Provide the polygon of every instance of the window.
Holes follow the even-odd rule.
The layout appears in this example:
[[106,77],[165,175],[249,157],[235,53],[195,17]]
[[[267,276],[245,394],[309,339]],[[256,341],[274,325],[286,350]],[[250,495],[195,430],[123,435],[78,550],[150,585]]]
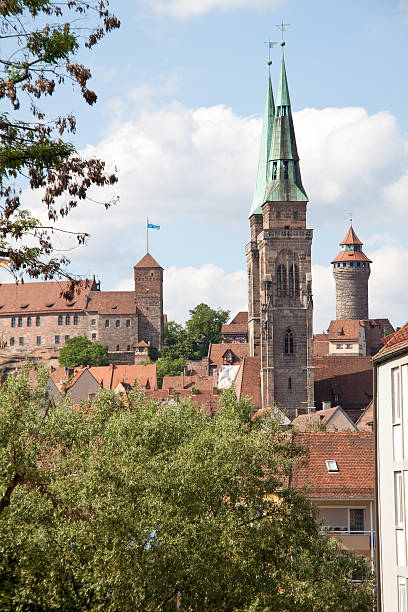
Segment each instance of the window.
[[400,423],[401,419],[400,393],[400,375],[399,368],[395,368],[391,370],[392,382],[392,419],[394,424]]
[[403,577],[398,577],[398,612],[407,612],[408,607],[407,602],[406,579]]
[[119,351],[120,350],[120,346],[118,345],[116,345],[116,351]]
[[275,160],[272,165],[272,180],[276,180],[277,176],[277,163]]
[[15,341],[14,337],[11,337],[10,340],[10,346],[14,346],[15,345]]
[[404,524],[404,502],[403,483],[403,479],[402,472],[395,472],[394,477],[394,489],[395,511],[395,524],[396,528],[403,528]]
[[338,394],[334,394],[334,402],[337,402],[335,403],[339,402],[339,396]]
[[109,320],[105,320],[105,326],[106,328],[109,327],[110,323]]
[[294,347],[293,334],[290,328],[288,328],[285,333],[284,344],[285,354],[288,355],[292,355],[294,352]]
[[350,532],[360,532],[358,533],[364,532],[364,509],[360,508],[352,508],[349,510],[350,522]]
[[41,345],[41,336],[37,336],[36,339],[36,343],[37,345]]
[[22,346],[24,345],[24,337],[19,337],[19,345]]
[[68,313],[65,317],[65,325],[70,325],[71,323],[71,317]]
[[11,319],[11,327],[16,327],[16,318],[14,315]]
[[286,269],[284,265],[283,264],[279,264],[277,268],[277,293],[279,297],[283,297],[287,295],[287,284]]
[[127,345],[127,351],[130,351],[130,345]]
[[79,319],[79,318],[78,314],[74,314],[73,319],[73,323],[74,325],[78,325]]
[[284,179],[288,179],[289,178],[288,169],[288,161],[283,161],[283,177]]
[[294,220],[298,220],[298,211],[293,211],[293,218]]
[[278,211],[276,213],[276,219],[280,219],[281,217],[281,213],[282,212]]
[[23,318],[24,317],[20,316],[18,318],[18,327],[22,327],[23,325]]
[[97,336],[96,333],[92,333],[92,340],[95,340]]
[[115,325],[117,328],[120,327],[120,320],[116,320],[115,323]]
[[59,315],[58,318],[58,325],[61,326],[63,325],[63,315]]
[[129,319],[127,320],[126,321],[126,327],[130,327],[130,323],[131,323]]
[[36,317],[36,326],[40,326],[41,322],[41,318],[38,314]]
[[289,267],[289,293],[290,297],[295,297],[299,296],[299,276],[298,267],[295,263]]
[[61,336],[57,335],[55,337],[55,344],[60,344],[60,337]]
[[343,347],[343,345],[339,343],[336,344],[336,349],[342,349]]
[[288,379],[288,389],[291,390],[292,388],[292,380],[290,376]]
[[326,463],[327,471],[330,472],[338,472],[339,470],[337,463],[335,460],[326,460],[325,463]]
[[346,344],[346,349],[352,349],[352,345],[350,344]]
[[27,318],[27,327],[31,327],[32,325],[32,318],[33,317],[29,316]]
[[91,325],[94,325],[92,326],[96,325],[96,319],[92,319],[91,321]]
[[69,340],[70,339],[70,335],[65,335],[65,341]]

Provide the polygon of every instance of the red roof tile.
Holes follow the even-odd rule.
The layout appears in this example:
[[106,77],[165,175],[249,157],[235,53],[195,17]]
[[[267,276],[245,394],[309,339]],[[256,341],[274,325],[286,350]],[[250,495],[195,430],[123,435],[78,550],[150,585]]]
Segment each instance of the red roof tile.
[[[309,487],[307,494],[311,499],[372,499],[374,495],[374,447],[373,434],[366,432],[307,432],[299,434],[298,440],[305,445],[309,452],[309,456],[306,465],[296,464],[293,469],[292,486],[297,489]],[[335,460],[338,467],[338,472],[328,472],[325,460]]]
[[262,405],[261,387],[260,372],[261,364],[259,356],[245,356],[241,364],[236,378],[234,382],[234,386],[238,400],[244,397],[249,397],[254,407],[259,409]]
[[359,240],[352,226],[350,226],[346,236],[340,244],[341,245],[351,245],[355,244],[360,245],[364,244]]
[[372,262],[363,252],[359,251],[341,251],[331,263],[341,262],[354,261],[362,261],[372,263]]
[[151,253],[146,253],[146,255],[133,267],[136,268],[161,268],[160,264],[149,254]]
[[408,348],[408,322],[398,330],[386,338],[384,346],[380,349],[373,359],[376,360],[391,354],[396,351],[403,349]]
[[358,341],[359,337],[360,327],[361,325],[359,320],[332,320],[329,327],[328,336],[329,340],[334,341],[342,341],[351,340]]
[[211,344],[209,351],[209,365],[216,365],[218,369],[223,365],[223,356],[229,348],[232,352],[235,357],[235,361],[232,365],[240,363],[242,361],[243,357],[249,354],[249,343],[221,343],[219,344]]
[[139,364],[135,365],[121,365],[99,366],[89,368],[90,372],[98,382],[105,389],[115,389],[119,382],[124,382],[133,386],[137,384],[145,387],[148,381],[151,389],[157,389],[156,364],[147,364],[141,365]]
[[248,312],[246,311],[241,311],[231,320],[230,324],[248,324]]
[[14,283],[0,284],[0,315],[7,314],[42,313],[59,311],[81,311],[86,309],[89,294],[93,286],[92,281],[82,281],[82,286],[79,287],[80,292],[74,294],[73,300],[67,300],[60,295],[64,292],[68,290],[70,285],[69,281],[57,281]]
[[[336,412],[340,411],[344,419],[344,414],[349,418],[347,414],[344,412],[340,406],[334,406],[334,407],[323,409],[325,410],[319,410],[313,413],[309,413],[303,414],[298,416],[292,420],[292,425],[296,426],[300,431],[304,431],[314,424],[320,423],[327,426],[329,420],[334,416]],[[337,430],[346,430],[355,431],[355,426],[353,422],[350,422],[347,426],[342,428],[338,427]]]
[[89,295],[90,299],[86,310],[93,312],[94,311],[102,315],[129,314],[136,313],[135,293],[131,291],[92,291]]

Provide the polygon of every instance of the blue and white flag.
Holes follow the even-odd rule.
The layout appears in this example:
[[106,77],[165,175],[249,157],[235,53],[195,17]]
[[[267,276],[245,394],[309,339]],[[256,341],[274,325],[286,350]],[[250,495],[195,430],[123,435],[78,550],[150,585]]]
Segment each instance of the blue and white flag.
[[149,223],[147,225],[148,228],[153,229],[159,230],[160,229],[160,225],[156,225]]

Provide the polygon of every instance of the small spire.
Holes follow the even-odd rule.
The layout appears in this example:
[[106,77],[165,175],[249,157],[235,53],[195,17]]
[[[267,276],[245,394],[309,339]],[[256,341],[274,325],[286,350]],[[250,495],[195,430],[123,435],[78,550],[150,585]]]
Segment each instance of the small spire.
[[[265,194],[267,182],[268,166],[268,161],[271,148],[275,109],[272,85],[270,71],[268,71],[268,80],[266,100],[263,121],[262,131],[259,155],[258,170],[256,183],[253,200],[249,216],[250,217],[254,214],[262,214],[262,206],[265,200]],[[268,66],[270,61],[269,59]]]
[[277,107],[282,106],[291,107],[286,71],[283,51],[282,53],[281,68],[281,72],[278,92],[277,101]]

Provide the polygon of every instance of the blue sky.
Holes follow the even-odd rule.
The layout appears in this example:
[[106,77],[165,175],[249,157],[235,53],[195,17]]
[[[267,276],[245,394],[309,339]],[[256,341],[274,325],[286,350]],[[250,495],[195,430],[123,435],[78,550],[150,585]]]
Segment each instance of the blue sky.
[[[267,40],[280,41],[279,22],[287,23],[285,56],[304,185],[309,196],[308,225],[316,230],[313,247],[316,331],[321,331],[335,315],[330,262],[347,230],[349,211],[353,212],[354,226],[373,262],[370,286],[371,316],[388,316],[395,325],[406,321],[408,289],[400,280],[408,263],[406,197],[408,187],[407,160],[408,128],[406,67],[408,46],[408,3],[404,0],[341,0],[162,0],[110,2],[123,27],[80,58],[91,67],[98,103],[92,110],[66,91],[56,97],[49,109],[75,113],[79,122],[74,144],[86,154],[97,154],[118,167],[120,181],[115,190],[121,202],[108,213],[86,204],[67,221],[67,227],[88,230],[92,236],[86,248],[71,252],[72,270],[81,274],[97,273],[104,289],[131,288],[132,266],[145,254],[145,217],[162,227],[150,235],[150,251],[165,269],[165,307],[170,317],[183,321],[189,309],[201,301],[235,310],[246,308],[245,245],[249,241],[248,216],[254,185],[267,74]],[[280,56],[279,44],[272,51],[272,78],[276,95]],[[27,203],[36,210],[38,197],[27,193]]]

